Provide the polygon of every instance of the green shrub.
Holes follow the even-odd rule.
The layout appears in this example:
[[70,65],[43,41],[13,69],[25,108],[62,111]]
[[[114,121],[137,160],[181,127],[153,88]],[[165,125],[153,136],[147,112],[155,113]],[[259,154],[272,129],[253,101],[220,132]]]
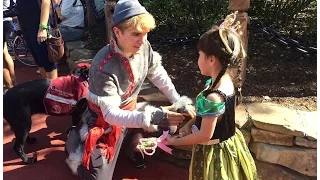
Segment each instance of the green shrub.
[[[140,1],[156,19],[157,25],[155,32],[160,35],[175,36],[182,36],[191,34],[202,33],[213,25],[219,23],[229,13],[228,9],[229,1],[225,0],[140,0]],[[304,40],[309,44],[316,44],[316,38],[311,38],[316,36],[317,28],[316,23],[317,7],[317,0],[252,0],[248,12],[249,16],[262,20],[266,26],[274,28],[291,37],[311,37]]]
[[153,14],[157,22],[157,27],[156,31],[159,33],[169,35],[183,35],[193,33],[200,33],[204,31],[213,25],[224,19],[228,12],[228,1],[222,0],[183,0],[145,0],[141,1],[151,14]]
[[250,6],[251,6],[248,13],[251,17],[255,17],[263,21],[266,26],[272,27],[279,30],[283,33],[292,36],[290,37],[307,36],[311,36],[315,37],[317,29],[316,24],[317,24],[316,19],[317,12],[316,9],[316,0],[252,0]]

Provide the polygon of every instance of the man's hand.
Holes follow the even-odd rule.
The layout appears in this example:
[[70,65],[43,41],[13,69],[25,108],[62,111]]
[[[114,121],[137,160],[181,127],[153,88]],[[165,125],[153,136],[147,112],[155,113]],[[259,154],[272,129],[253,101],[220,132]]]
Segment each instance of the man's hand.
[[[178,111],[178,112],[184,114],[185,116],[189,116],[190,118],[187,119],[194,119],[196,117],[196,113],[195,108],[193,105],[187,105],[186,104],[185,109],[182,113],[179,108]],[[162,106],[161,108],[166,111],[173,111],[175,107],[173,106],[175,105],[172,105],[168,106]]]
[[39,44],[40,44],[45,41],[46,41],[47,37],[47,30],[45,29],[39,28],[37,36],[37,40]]
[[185,115],[190,116],[190,120],[191,119],[195,118],[196,114],[195,107],[191,104],[193,104],[193,101],[189,98],[186,96],[181,96],[179,99],[170,106],[169,107],[171,111],[173,111],[185,114]]
[[167,115],[167,118],[160,121],[158,125],[163,126],[176,126],[183,122],[183,121],[185,118],[183,114],[170,111],[166,111]]
[[173,105],[169,106],[161,106],[161,110],[162,109],[166,111],[172,111],[173,107]]
[[196,116],[196,111],[194,106],[192,105],[187,105],[185,111],[182,113],[184,114],[191,117],[191,119],[194,119]]

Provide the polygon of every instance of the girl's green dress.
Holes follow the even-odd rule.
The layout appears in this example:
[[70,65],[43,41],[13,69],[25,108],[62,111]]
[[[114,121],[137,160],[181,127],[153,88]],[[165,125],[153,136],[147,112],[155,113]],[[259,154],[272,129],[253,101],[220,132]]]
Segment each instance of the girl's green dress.
[[[245,140],[242,134],[239,130],[236,130],[235,123],[235,95],[227,96],[222,91],[208,89],[199,94],[197,98],[197,102],[196,106],[198,115],[195,124],[200,130],[201,126],[202,117],[211,116],[216,116],[223,115],[222,119],[217,123],[213,137],[210,139],[219,139],[221,143],[210,145],[205,145],[197,144],[193,146],[191,163],[189,173],[189,180],[240,180],[244,179],[249,180],[254,180],[258,179],[258,176],[254,160],[253,159],[245,142]],[[213,92],[219,93],[226,100],[222,103],[215,103],[207,99],[206,96]],[[211,83],[210,80],[207,85]]]

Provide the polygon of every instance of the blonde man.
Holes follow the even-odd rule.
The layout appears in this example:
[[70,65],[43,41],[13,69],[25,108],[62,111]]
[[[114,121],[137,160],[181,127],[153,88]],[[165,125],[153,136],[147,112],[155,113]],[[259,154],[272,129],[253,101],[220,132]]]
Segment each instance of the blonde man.
[[179,113],[169,111],[164,108],[158,108],[150,106],[138,109],[137,100],[137,96],[145,79],[147,78],[164,93],[167,97],[175,106],[183,101],[185,105],[183,108],[187,110],[191,116],[195,115],[194,110],[187,105],[191,100],[184,97],[180,97],[165,70],[161,64],[161,56],[157,53],[153,51],[147,39],[147,33],[151,30],[155,28],[155,20],[137,0],[121,0],[116,4],[113,19],[113,37],[108,45],[102,48],[93,59],[90,69],[89,76],[89,92],[87,98],[89,106],[82,119],[83,123],[82,127],[76,128],[69,133],[66,145],[66,149],[69,154],[67,162],[74,174],[78,174],[83,179],[96,179],[111,180],[122,142],[126,133],[126,128],[141,128],[147,131],[154,131],[158,129],[155,125],[169,125],[176,126],[184,120],[184,116]]

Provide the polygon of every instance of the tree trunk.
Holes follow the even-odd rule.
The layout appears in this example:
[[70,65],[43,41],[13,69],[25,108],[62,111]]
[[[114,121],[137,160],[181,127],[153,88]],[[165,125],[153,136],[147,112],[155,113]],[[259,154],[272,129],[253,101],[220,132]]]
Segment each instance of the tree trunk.
[[86,13],[87,25],[89,29],[94,25],[95,25],[97,21],[96,20],[95,15],[94,17],[93,11],[90,4],[89,0],[84,1],[86,2],[87,11]]
[[[241,28],[238,31],[241,38],[242,43],[245,51],[247,54],[248,40],[248,34],[247,25],[249,22],[249,17],[246,11],[247,11],[250,6],[250,0],[229,0],[229,5],[228,9],[232,11],[239,11],[238,15],[237,13],[236,21],[234,22],[240,21]],[[245,80],[246,74],[247,57],[242,60],[241,75],[242,79],[241,86],[242,86]]]
[[116,3],[116,0],[107,0],[107,2],[106,2],[104,7],[105,15],[106,31],[106,41],[108,44],[110,40],[112,35],[112,17]]

